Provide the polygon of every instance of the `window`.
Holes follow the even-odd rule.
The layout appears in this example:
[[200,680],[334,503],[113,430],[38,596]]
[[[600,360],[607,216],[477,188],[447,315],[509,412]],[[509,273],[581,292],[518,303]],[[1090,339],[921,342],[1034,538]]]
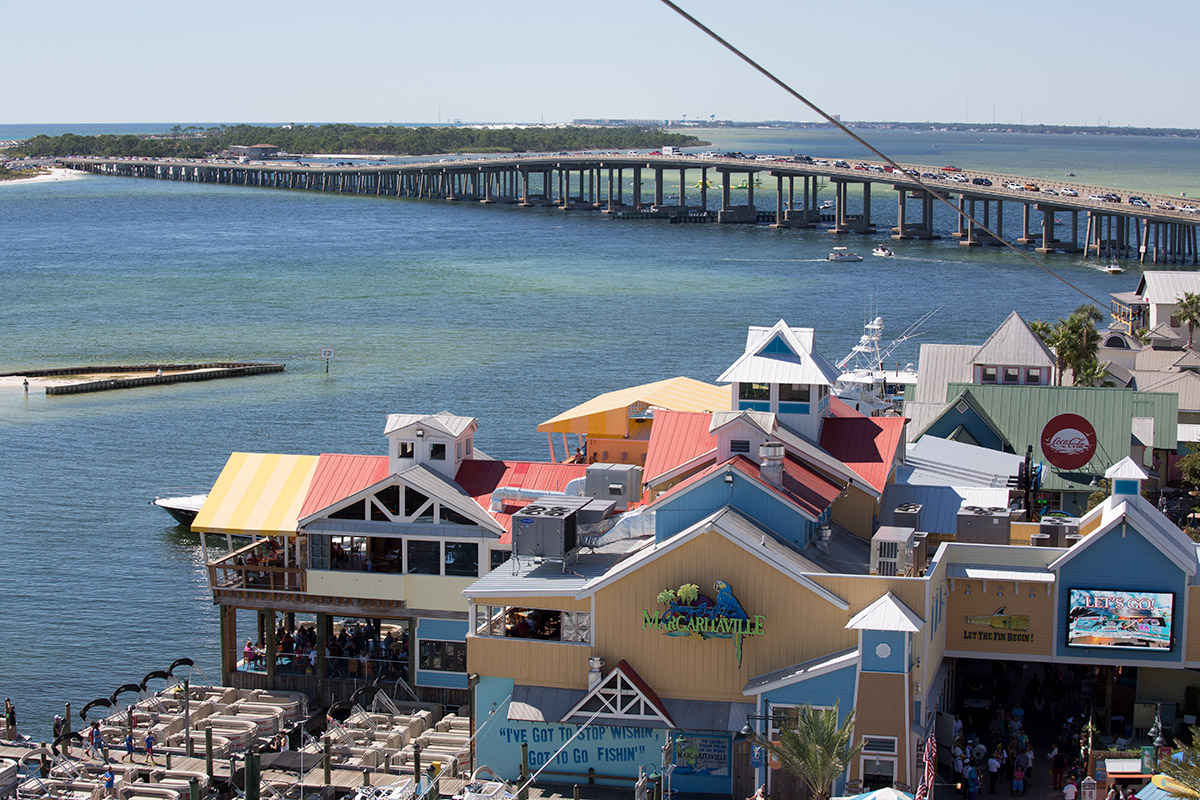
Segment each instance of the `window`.
[[397,445],[397,458],[410,459],[415,458],[415,442],[411,441],[400,441]]
[[1180,327],[1179,318],[1175,315],[1170,315],[1169,326],[1175,328]]
[[439,542],[433,541],[409,540],[407,544],[407,574],[441,575],[441,548]]
[[739,383],[739,400],[759,400],[766,401],[770,399],[770,385],[765,383]]
[[490,569],[493,570],[504,564],[509,559],[510,555],[509,551],[507,551],[496,549],[492,549],[490,552]]
[[445,575],[452,576],[477,577],[479,564],[479,546],[475,543],[453,542],[445,542]]
[[591,616],[588,612],[482,605],[475,605],[475,635],[588,644],[591,640]]
[[446,444],[442,443],[430,443],[430,460],[446,460]]
[[997,382],[997,367],[982,367],[981,372],[981,382],[985,384]]
[[1006,367],[1004,374],[1004,382],[1007,384],[1015,384],[1020,382],[1020,369],[1016,367]]
[[750,453],[750,442],[747,440],[731,440],[730,445],[730,453]]
[[465,453],[467,458],[471,457],[473,450],[473,440],[470,438],[468,438],[465,443]]
[[1041,370],[1039,369],[1028,368],[1026,371],[1026,384],[1041,384]]
[[780,384],[780,401],[801,402],[810,402],[810,386],[805,384]]
[[420,640],[418,668],[423,670],[453,672],[466,672],[466,647],[465,642],[453,642],[430,640]]

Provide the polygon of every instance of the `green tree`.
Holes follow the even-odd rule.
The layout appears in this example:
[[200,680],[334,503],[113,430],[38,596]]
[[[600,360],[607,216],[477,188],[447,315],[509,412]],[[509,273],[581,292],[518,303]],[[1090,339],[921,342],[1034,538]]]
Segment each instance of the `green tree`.
[[1056,363],[1056,385],[1061,385],[1066,366],[1064,355],[1066,351],[1062,344],[1060,336],[1062,321],[1051,323],[1039,319],[1030,323],[1030,328],[1055,355]]
[[1179,301],[1176,312],[1176,316],[1181,323],[1186,324],[1188,331],[1188,340],[1187,347],[1191,348],[1193,341],[1193,336],[1196,325],[1200,323],[1200,295],[1188,291]]
[[808,787],[813,800],[829,800],[832,785],[843,773],[862,748],[862,742],[853,744],[854,713],[852,711],[839,725],[839,712],[837,704],[832,708],[816,708],[804,705],[797,708],[798,718],[793,726],[781,728],[779,732],[780,741],[776,743],[756,735],[752,739],[777,759],[785,769],[804,780]]
[[1200,489],[1200,452],[1193,450],[1178,460],[1177,465],[1181,474],[1181,482],[1193,488],[1193,490]]
[[1102,364],[1097,361],[1092,361],[1077,368],[1074,372],[1073,377],[1074,385],[1079,386],[1094,387],[1113,386],[1114,382],[1108,372],[1108,367],[1111,362],[1106,362]]
[[1200,793],[1200,728],[1193,724],[1189,729],[1189,743],[1178,739],[1175,742],[1175,750],[1172,757],[1160,761],[1159,767],[1161,771],[1181,784],[1190,791],[1190,796],[1194,797]]

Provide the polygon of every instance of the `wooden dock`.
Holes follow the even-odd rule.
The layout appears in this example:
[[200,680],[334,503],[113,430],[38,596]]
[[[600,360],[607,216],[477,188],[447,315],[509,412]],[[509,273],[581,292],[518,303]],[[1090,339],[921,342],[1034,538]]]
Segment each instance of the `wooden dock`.
[[199,381],[204,381],[280,372],[285,370],[285,364],[245,362],[202,362],[183,364],[153,364],[68,367],[0,373],[0,377],[51,378],[65,378],[79,377],[79,381],[45,386],[46,395],[63,395]]

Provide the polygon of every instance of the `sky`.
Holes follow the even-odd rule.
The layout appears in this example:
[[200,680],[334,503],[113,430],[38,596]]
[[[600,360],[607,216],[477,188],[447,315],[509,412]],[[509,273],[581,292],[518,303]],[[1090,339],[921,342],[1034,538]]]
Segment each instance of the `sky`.
[[[0,72],[7,80],[0,124],[154,122],[567,122],[576,118],[816,120],[815,114],[761,77],[657,0],[506,0],[356,0],[206,7],[158,0],[111,0],[106,5],[60,0],[50,15],[11,24],[0,52]],[[1191,0],[1164,0],[1142,7],[1106,0],[1012,0],[1000,4],[956,0],[788,2],[784,0],[678,0],[680,5],[830,112],[849,120],[947,121],[1200,128],[1200,114],[1189,61],[1200,7]]]

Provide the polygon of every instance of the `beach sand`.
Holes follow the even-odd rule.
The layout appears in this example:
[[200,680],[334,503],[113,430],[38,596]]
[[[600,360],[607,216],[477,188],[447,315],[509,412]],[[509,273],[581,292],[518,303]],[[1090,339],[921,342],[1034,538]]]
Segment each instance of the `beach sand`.
[[0,187],[63,181],[76,180],[88,177],[87,173],[81,171],[59,168],[50,168],[49,172],[29,178],[18,178],[0,181]]

